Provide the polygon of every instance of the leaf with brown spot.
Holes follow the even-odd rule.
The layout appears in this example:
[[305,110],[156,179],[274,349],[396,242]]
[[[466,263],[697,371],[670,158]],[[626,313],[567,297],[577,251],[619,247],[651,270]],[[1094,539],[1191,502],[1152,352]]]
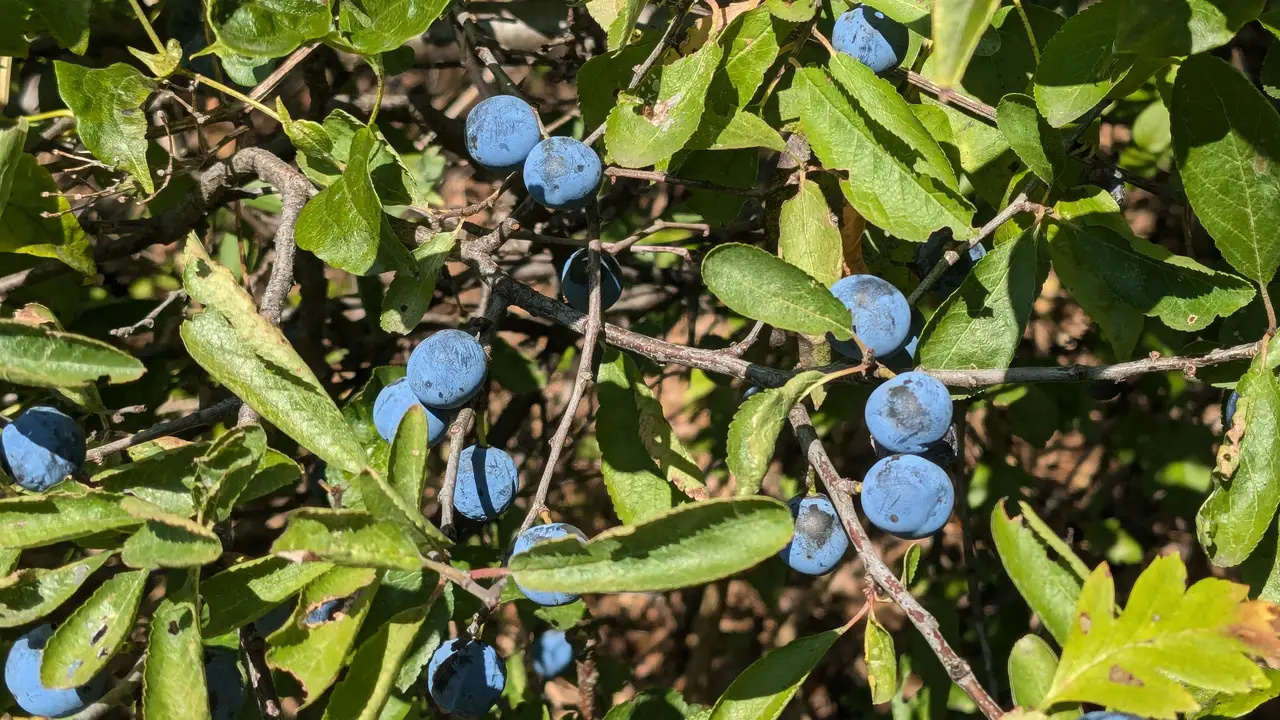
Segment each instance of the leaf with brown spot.
[[1210,577],[1186,587],[1186,567],[1176,553],[1156,559],[1137,579],[1122,613],[1116,606],[1114,581],[1105,562],[1096,569],[1082,587],[1076,613],[1050,688],[1038,705],[1041,710],[1068,701],[1087,702],[1149,718],[1176,718],[1178,713],[1196,712],[1200,706],[1188,688],[1223,693],[1244,693],[1269,684],[1254,658],[1274,654],[1280,642],[1276,621],[1280,608],[1270,603],[1248,601],[1248,586]]

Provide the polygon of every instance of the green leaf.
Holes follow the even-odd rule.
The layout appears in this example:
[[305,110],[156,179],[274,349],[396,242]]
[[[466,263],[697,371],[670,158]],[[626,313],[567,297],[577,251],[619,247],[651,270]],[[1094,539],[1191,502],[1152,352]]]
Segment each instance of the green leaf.
[[[870,70],[837,54],[832,60],[832,75],[820,68],[805,68],[796,72],[794,84],[800,123],[815,153],[826,168],[848,170],[848,178],[840,184],[851,205],[872,224],[899,238],[923,243],[935,230],[949,226],[957,238],[969,238],[973,207],[950,186],[954,181],[954,172],[947,178],[949,164],[937,143],[925,154],[927,132],[899,96],[898,101],[889,100],[884,82],[867,76]],[[858,89],[858,103],[851,102],[849,94]],[[906,132],[905,141],[892,133]],[[885,125],[889,117],[895,118],[893,125]],[[837,72],[840,83],[832,79]]]
[[735,414],[728,431],[726,463],[733,474],[738,495],[753,495],[758,492],[773,455],[777,438],[791,408],[825,377],[822,372],[813,370],[799,373],[780,388],[762,390],[743,402]]
[[420,606],[406,610],[381,627],[376,634],[362,644],[356,651],[347,674],[334,690],[326,706],[324,717],[336,720],[378,720],[381,711],[391,691],[401,663],[424,622],[426,608]]
[[1243,25],[1258,17],[1266,0],[1147,0],[1140,3],[1126,3],[1116,35],[1116,46],[1119,51],[1136,53],[1144,56],[1159,57],[1185,56],[1204,52],[1229,43]]
[[840,230],[820,187],[814,181],[804,180],[798,187],[796,194],[782,203],[779,218],[778,254],[782,260],[805,271],[822,286],[829,287],[839,280],[843,271],[843,248]]
[[44,649],[40,677],[44,687],[61,689],[78,687],[88,682],[104,668],[133,628],[134,622],[146,583],[148,571],[140,570],[118,574],[107,580],[55,630]]
[[268,448],[258,466],[257,470],[239,497],[236,505],[242,505],[256,499],[269,495],[286,486],[297,485],[301,477],[301,471],[298,463],[279,451]]
[[384,331],[404,335],[411,333],[425,314],[433,298],[439,273],[456,243],[455,233],[438,233],[414,250],[412,255],[417,267],[417,276],[401,272],[396,274],[383,298],[380,325]]
[[735,243],[716,246],[705,258],[702,265],[702,278],[708,289],[730,309],[749,318],[783,329],[814,335],[830,332],[838,339],[850,339],[852,319],[848,309],[826,288],[800,269],[785,262],[757,247]]
[[231,510],[255,474],[266,449],[266,436],[261,426],[255,424],[234,429],[219,437],[204,456],[197,460],[200,478],[208,496],[203,516],[211,522],[226,521],[230,516]]
[[[298,156],[299,166],[308,177],[319,186],[326,187],[341,178],[344,166],[350,161],[352,141],[361,130],[371,130],[376,141],[368,162],[368,173],[374,189],[383,205],[409,205],[426,201],[413,174],[376,126],[370,126],[341,109],[335,109],[326,116],[322,125],[306,120],[288,120],[285,125],[287,134],[302,154]],[[283,107],[283,103],[277,103],[278,113]]]
[[[752,10],[738,15],[723,31],[717,41],[725,50],[720,70],[722,76],[716,78],[710,91],[714,94],[724,93],[732,98],[735,108],[745,108],[753,98],[779,53],[778,29],[785,31],[786,26],[776,27],[770,12],[771,8],[765,7]],[[728,87],[721,87],[722,79]]]
[[[1011,694],[1015,705],[1028,708],[1039,707],[1051,684],[1058,665],[1058,656],[1044,639],[1036,635],[1025,635],[1014,644],[1008,660],[1008,671]],[[1054,720],[1073,720],[1081,715],[1078,705],[1068,704],[1050,717]]]
[[171,38],[165,42],[165,52],[150,53],[142,51],[132,47],[128,48],[129,52],[145,64],[156,78],[168,78],[178,69],[182,62],[184,55],[182,44],[175,38]]
[[[377,590],[377,576],[373,570],[366,568],[334,568],[311,583],[303,590],[292,618],[268,638],[267,664],[274,669],[292,674],[301,687],[305,698],[304,707],[318,700],[333,683],[347,658]],[[312,626],[304,622],[307,613],[327,600],[344,598],[344,607],[331,621]]]
[[588,13],[606,32],[608,51],[616,51],[626,47],[630,41],[640,14],[647,3],[643,0],[586,0],[585,5]]
[[1065,167],[1067,159],[1062,135],[1040,116],[1032,98],[1022,94],[1010,94],[1001,99],[997,112],[997,122],[1000,130],[1010,146],[1027,167],[1048,185],[1052,186]]
[[185,720],[205,720],[211,716],[204,669],[205,659],[200,630],[199,614],[194,603],[188,599],[177,600],[166,597],[155,611],[151,619],[144,665],[141,700],[142,716],[148,718],[181,718]]
[[867,667],[868,681],[871,691],[871,703],[876,704],[888,703],[896,695],[898,683],[897,672],[897,658],[892,636],[872,613],[868,615],[864,638],[864,656]]
[[111,557],[111,553],[105,552],[53,569],[28,568],[19,570],[0,579],[0,628],[18,627],[35,621],[55,610],[73,596],[80,587]]
[[208,450],[209,443],[186,444],[149,455],[130,463],[105,470],[92,478],[93,483],[110,492],[133,495],[157,506],[168,512],[188,518],[196,513],[196,506],[193,494],[197,481],[196,461]]
[[60,46],[69,50],[78,55],[84,55],[88,47],[90,28],[90,12],[92,8],[92,0],[37,0],[29,3],[35,20],[39,20],[54,38]]
[[[1082,564],[1072,551],[1053,534],[1041,531],[1045,527],[1027,504],[1019,502],[1022,515],[1011,519],[1002,500],[996,504],[991,517],[992,536],[1002,563],[1013,584],[1045,627],[1061,644],[1067,636],[1072,613],[1085,576],[1081,571]],[[1049,554],[1054,551],[1056,559]]]
[[396,268],[409,268],[410,273],[417,272],[408,251],[390,229],[382,212],[381,203],[370,179],[369,162],[377,140],[367,128],[361,128],[352,138],[349,159],[341,176],[304,206],[298,218],[296,232],[298,247],[313,253],[330,265],[358,275],[370,275]]
[[626,93],[619,94],[617,104],[608,116],[605,137],[610,158],[620,166],[636,168],[654,165],[670,157],[692,139],[699,126],[708,90],[724,53],[718,44],[709,43],[694,53],[661,68],[657,98],[650,102]]
[[736,678],[719,698],[713,708],[710,720],[774,720],[778,718],[808,676],[832,646],[845,633],[845,627],[795,639],[784,646],[772,650],[754,662]]
[[[1097,196],[1079,203],[1059,202],[1060,225],[1052,243],[1070,243],[1069,252],[1088,261],[1085,270],[1096,278],[1095,288],[1103,286],[1127,305],[1151,317],[1156,317],[1174,330],[1193,331],[1205,328],[1218,316],[1228,316],[1248,304],[1256,292],[1247,281],[1231,274],[1214,271],[1194,261],[1134,235],[1113,201],[1100,190]],[[1099,213],[1101,206],[1109,209]]]
[[200,589],[202,605],[208,612],[202,624],[205,635],[214,637],[236,630],[264,616],[312,581],[332,568],[329,563],[293,562],[281,557],[269,556],[252,560],[230,567],[201,582]]
[[[1119,359],[1128,359],[1132,354],[1144,325],[1144,313],[1113,291],[1107,281],[1093,270],[1098,261],[1085,247],[1078,244],[1072,234],[1063,230],[1063,226],[1054,224],[1048,228],[1049,251],[1055,273],[1077,302],[1098,325]],[[1054,209],[1065,218],[1101,213],[1118,212],[1118,207],[1108,193],[1100,188],[1076,188],[1069,198],[1059,202]]]
[[0,320],[0,380],[28,386],[63,388],[86,387],[99,378],[106,377],[111,384],[137,380],[145,371],[144,365],[137,359],[100,341],[82,336],[50,329],[44,326],[32,326],[8,320]]
[[809,21],[813,16],[817,9],[815,0],[766,0],[765,7],[770,13],[782,20],[794,23],[803,23]]
[[1264,668],[1263,672],[1270,684],[1266,687],[1243,693],[1211,693],[1192,687],[1192,692],[1201,707],[1199,711],[1187,715],[1188,720],[1197,720],[1201,718],[1232,718],[1252,716],[1251,713],[1261,705],[1280,695],[1280,670]]
[[932,29],[933,53],[936,57],[936,81],[944,87],[952,87],[964,77],[965,70],[979,43],[990,24],[993,16],[1000,4],[999,0],[934,0],[932,14]]
[[375,520],[391,522],[400,527],[424,551],[441,549],[451,544],[447,537],[424,517],[419,509],[419,500],[408,501],[380,475],[366,470],[356,477],[355,482],[367,511]]
[[791,538],[793,527],[790,512],[783,503],[762,496],[728,499],[715,499],[681,506],[641,524],[612,528],[583,545],[575,538],[537,544],[536,548],[511,558],[510,566],[516,579],[524,587],[534,590],[582,593],[659,591],[704,584],[740,572],[776,554]]
[[1008,368],[1013,359],[1040,288],[1037,266],[1040,262],[1041,244],[1038,228],[1029,228],[1014,240],[998,245],[979,261],[966,277],[958,290],[950,295],[930,318],[920,335],[919,365],[932,369]]
[[370,56],[392,51],[424,33],[449,4],[449,0],[340,0],[338,26],[353,49],[360,54]]
[[142,106],[156,88],[155,82],[131,66],[118,62],[102,69],[93,69],[55,60],[54,65],[60,97],[76,117],[79,136],[87,149],[99,160],[132,174],[147,194],[155,193],[155,186],[147,160],[147,121]]
[[211,262],[198,240],[189,238],[185,252],[184,285],[193,299],[206,305],[206,310],[181,325],[182,340],[194,360],[276,427],[332,465],[348,472],[359,472],[368,462],[362,447],[325,390],[277,327],[258,314],[252,298],[242,289],[228,270]]
[[1236,386],[1239,399],[1232,425],[1219,449],[1214,473],[1215,487],[1197,514],[1197,535],[1209,558],[1216,566],[1229,567],[1243,562],[1257,545],[1269,526],[1273,524],[1280,499],[1280,424],[1280,381],[1265,363],[1263,354],[1259,354]]
[[[8,200],[0,217],[0,252],[11,252],[59,260],[81,274],[91,275],[96,272],[92,248],[79,222],[71,211],[68,199],[61,193],[48,169],[39,165],[35,157],[28,155],[17,155],[11,167],[3,167],[4,176],[0,177],[0,194],[4,194]],[[3,193],[4,177],[8,177],[12,192]]]
[[164,512],[150,503],[126,496],[121,501],[122,508],[146,522],[122,546],[122,559],[127,566],[138,568],[162,568],[194,567],[214,562],[222,553],[221,542],[213,532],[198,523],[179,516]]
[[23,150],[29,129],[28,121],[23,117],[19,117],[16,124],[11,127],[0,129],[0,216],[2,216],[7,205],[18,169],[20,160],[23,156]]
[[331,26],[331,13],[328,0],[210,0],[207,4],[207,21],[219,43],[242,56],[273,58],[287,55],[307,41],[321,38],[329,33]]
[[392,522],[376,520],[362,511],[302,508],[292,512],[285,530],[272,546],[272,552],[299,561],[321,560],[341,565],[409,570],[416,570],[422,568],[423,560],[413,540],[402,527]]
[[631,700],[614,707],[604,716],[604,720],[647,720],[651,718],[658,720],[708,720],[704,706],[686,702],[680,692],[672,689],[651,689],[639,693]]
[[1106,563],[1096,568],[1084,585],[1070,623],[1070,630],[1051,686],[1041,703],[1045,708],[1064,701],[1088,702],[1153,718],[1175,718],[1177,712],[1192,712],[1199,707],[1183,685],[1234,693],[1244,692],[1267,685],[1267,679],[1249,655],[1265,652],[1249,643],[1249,638],[1270,643],[1275,635],[1270,623],[1276,609],[1273,604],[1247,601],[1248,587],[1217,578],[1204,579],[1186,589],[1186,569],[1176,553],[1156,559],[1136,580],[1123,613],[1117,614],[1114,581]]
[[1135,66],[1135,56],[1119,54],[1115,47],[1116,29],[1128,0],[1102,0],[1071,17],[1043,48],[1035,80],[1034,96],[1041,113],[1054,128],[1062,127],[1083,115],[1104,99],[1128,74]]
[[1270,283],[1280,263],[1280,238],[1274,230],[1280,226],[1280,114],[1249,80],[1224,61],[1205,54],[1186,61],[1178,72],[1171,111],[1174,146],[1184,187],[1199,220],[1214,239],[1224,258],[1241,273],[1259,283]]
[[407,410],[401,419],[392,443],[388,466],[388,485],[399,497],[406,508],[417,509],[421,504],[427,476],[428,446],[429,428],[425,409],[419,405],[414,405]]
[[0,538],[0,547],[19,549],[34,548],[87,536],[100,532],[141,524],[139,520],[121,507],[122,496],[98,492],[89,492],[82,494],[70,494],[56,493],[39,496],[22,496],[0,500],[0,526],[7,530]]
[[900,582],[905,586],[909,587],[912,583],[917,572],[922,554],[921,544],[915,543],[908,546],[903,558],[903,569],[901,575]]
[[576,77],[579,106],[585,127],[589,130],[593,130],[605,122],[617,101],[616,94],[629,86],[635,67],[644,61],[656,45],[656,40],[647,40],[637,44],[632,44],[621,50],[613,53],[602,53],[593,57],[581,66]]
[[599,399],[596,421],[596,436],[600,449],[602,468],[606,487],[615,512],[623,523],[634,524],[656,517],[674,506],[675,498],[671,485],[664,476],[642,439],[638,387],[645,387],[643,379],[635,365],[626,354],[610,348],[606,350],[599,369],[597,390]]

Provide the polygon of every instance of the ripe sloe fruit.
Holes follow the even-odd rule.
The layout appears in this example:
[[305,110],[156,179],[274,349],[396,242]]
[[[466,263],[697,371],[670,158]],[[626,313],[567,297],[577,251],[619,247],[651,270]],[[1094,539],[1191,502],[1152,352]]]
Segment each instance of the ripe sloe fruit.
[[212,720],[235,720],[244,704],[245,696],[245,688],[244,679],[237,664],[236,654],[225,651],[216,650],[206,653],[205,673],[209,704]]
[[864,412],[867,428],[878,445],[891,452],[915,454],[925,452],[944,436],[951,425],[953,408],[949,392],[941,382],[924,373],[914,371],[900,374],[877,387],[868,398]]
[[[830,290],[852,313],[852,329],[876,357],[885,357],[902,347],[907,338],[911,322],[911,309],[902,293],[890,283],[872,275],[851,275],[836,282]],[[841,341],[828,334],[828,341],[836,351],[855,360],[861,360],[861,352],[853,340]]]
[[1124,389],[1124,385],[1119,382],[1106,380],[1102,380],[1091,384],[1087,390],[1090,397],[1099,402],[1109,402],[1118,398]]
[[590,147],[579,141],[568,137],[554,136],[540,142],[529,154],[524,166],[523,175],[526,187],[535,200],[545,207],[555,210],[568,210],[586,207],[594,198],[603,176],[602,166],[599,157]]
[[903,372],[912,369],[916,363],[916,358],[920,337],[925,324],[925,318],[919,310],[913,307],[911,311],[911,321],[907,338],[902,347],[879,360],[883,365],[896,372]]
[[909,42],[909,35],[906,27],[872,8],[857,7],[841,15],[833,27],[832,44],[836,50],[852,57],[879,74],[899,65],[905,57]]
[[[946,270],[933,286],[931,290],[945,296],[949,296],[959,288],[967,275],[981,258],[985,257],[987,251],[980,243],[970,247],[967,253],[961,253],[956,263]],[[923,280],[943,256],[947,245],[954,239],[951,229],[944,229],[933,233],[927,241],[918,247],[915,269],[918,276]]]
[[492,447],[473,446],[464,449],[460,455],[454,498],[454,506],[457,511],[469,518],[480,521],[494,520],[511,505],[519,486],[518,471],[512,458],[503,450]]
[[42,492],[78,471],[85,460],[86,446],[83,432],[72,418],[52,407],[38,406],[27,410],[0,432],[0,450],[9,473],[19,485],[31,491]]
[[[575,526],[565,523],[551,523],[543,525],[532,526],[516,537],[512,547],[511,555],[514,556],[527,551],[540,542],[573,536],[585,543],[588,537]],[[543,606],[557,606],[569,604],[578,599],[578,595],[567,593],[529,590],[517,582],[517,585],[525,596],[534,603]]]
[[472,158],[477,164],[494,171],[506,173],[519,169],[531,151],[541,139],[541,131],[538,119],[532,108],[523,99],[508,95],[499,95],[482,100],[468,114],[465,127],[467,147]]
[[532,670],[543,678],[553,678],[565,671],[572,663],[574,656],[574,649],[566,638],[566,633],[562,630],[552,629],[544,632],[537,637],[532,645]]
[[45,687],[40,679],[40,668],[44,647],[53,633],[53,628],[47,624],[37,627],[21,637],[14,643],[6,659],[4,678],[6,687],[23,710],[29,714],[57,718],[64,717],[78,712],[101,696],[105,687],[106,676],[101,674],[82,686],[71,689],[50,689]]
[[465,404],[479,390],[487,372],[487,358],[481,344],[468,333],[453,328],[437,332],[425,339],[413,350],[407,365],[407,380],[416,397],[425,406],[438,409],[453,409]]
[[342,605],[342,599],[332,599],[324,602],[320,605],[313,608],[308,612],[302,623],[307,626],[313,626],[318,625],[332,621],[341,609]]
[[937,532],[949,519],[954,501],[954,489],[949,477],[943,469],[925,459],[912,455],[894,455],[876,462],[864,477],[861,494],[861,500],[864,513],[870,522],[880,529],[905,539],[919,539]]
[[443,412],[427,407],[421,403],[405,378],[400,378],[382,388],[375,400],[373,411],[373,421],[380,436],[388,442],[392,442],[404,414],[415,405],[424,407],[428,424],[428,447],[435,446],[444,438],[448,427],[448,416]]
[[437,705],[446,712],[471,717],[483,716],[495,705],[505,687],[506,675],[505,664],[494,647],[478,641],[456,638],[441,645],[433,654],[428,666],[427,679],[428,692]]
[[1232,390],[1223,404],[1222,413],[1224,430],[1230,430],[1233,422],[1234,416],[1236,412],[1239,399],[1239,395],[1236,390]]
[[849,545],[849,539],[829,498],[824,493],[812,496],[798,495],[788,502],[795,524],[792,539],[779,554],[793,570],[810,575],[822,575],[828,573],[839,564]]
[[[953,462],[959,453],[958,440],[954,424],[947,429],[942,439],[931,444],[921,453],[909,453],[922,457],[939,466],[945,468]],[[877,443],[873,437],[870,442],[877,458],[882,458],[901,453],[895,453],[884,448]]]
[[[574,252],[563,266],[560,277],[562,294],[569,305],[581,312],[586,313],[589,308],[589,258],[587,249],[583,248]],[[623,287],[622,270],[614,257],[610,253],[602,252],[600,258],[600,276],[601,310],[606,310],[617,302],[622,293]]]

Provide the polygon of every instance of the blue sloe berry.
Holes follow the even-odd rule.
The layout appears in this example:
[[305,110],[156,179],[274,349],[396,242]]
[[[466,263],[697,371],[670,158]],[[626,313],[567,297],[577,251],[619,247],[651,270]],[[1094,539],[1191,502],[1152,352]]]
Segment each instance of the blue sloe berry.
[[554,136],[542,141],[530,152],[524,167],[523,175],[526,188],[538,203],[552,210],[568,210],[586,207],[594,198],[603,176],[602,165],[596,152],[580,141],[568,137]]
[[444,439],[448,426],[448,415],[441,411],[423,405],[405,378],[400,378],[385,386],[376,397],[373,410],[373,421],[380,436],[388,442],[392,442],[404,414],[415,405],[425,408],[428,425],[428,447],[434,446]]
[[[587,249],[583,248],[574,252],[563,266],[560,277],[562,294],[569,305],[581,312],[587,312],[589,308],[589,258]],[[600,258],[600,275],[601,311],[606,310],[619,300],[623,289],[623,277],[621,268],[616,260],[610,253],[602,252]]]
[[1223,404],[1222,413],[1224,430],[1230,430],[1232,426],[1233,420],[1237,409],[1239,398],[1239,393],[1233,389]]
[[574,649],[567,639],[564,630],[552,629],[544,632],[537,637],[532,644],[532,669],[540,676],[544,678],[556,677],[565,671],[572,663],[574,656]]
[[469,446],[463,450],[460,457],[454,496],[454,506],[457,511],[469,518],[479,521],[486,521],[495,519],[510,506],[519,487],[519,475],[515,463],[505,451],[492,447]]
[[792,539],[779,554],[792,569],[810,575],[822,575],[828,573],[839,564],[849,545],[849,540],[833,505],[827,495],[820,494],[811,496],[799,495],[787,502],[794,519],[794,530]]
[[924,453],[936,442],[942,439],[951,425],[953,409],[950,395],[946,387],[938,380],[922,372],[914,371],[900,374],[877,387],[871,394],[866,404],[864,414],[867,427],[877,444],[889,451],[899,453]]
[[949,519],[954,502],[954,489],[949,477],[944,470],[926,459],[912,455],[894,455],[878,460],[867,473],[862,483],[861,500],[864,513],[870,522],[880,529],[905,539],[919,539],[937,532]]
[[[907,338],[911,323],[911,309],[902,293],[889,282],[871,275],[851,275],[836,282],[830,290],[852,313],[852,329],[877,358],[885,357],[902,347]],[[851,340],[843,341],[837,340],[829,334],[827,338],[835,350],[855,360],[861,360],[861,353],[857,345]]]
[[85,461],[86,447],[84,433],[72,418],[52,407],[38,406],[27,410],[0,432],[0,450],[9,473],[19,485],[31,491],[42,492],[78,471]]
[[494,647],[478,641],[456,638],[441,645],[433,654],[427,669],[427,689],[435,703],[446,712],[471,717],[483,716],[494,706],[505,688],[506,674],[505,664]]
[[446,329],[437,332],[425,339],[413,350],[407,365],[407,381],[423,406],[439,409],[452,409],[462,406],[478,392],[485,378],[488,362],[483,347],[474,337],[460,330]]
[[[588,537],[575,526],[565,523],[551,523],[531,527],[517,536],[513,544],[511,554],[513,556],[527,551],[540,542],[573,536],[585,543]],[[578,599],[578,595],[569,593],[531,590],[521,585],[517,580],[517,585],[525,596],[534,603],[543,606],[557,606],[569,604]]]
[[897,66],[904,60],[909,44],[909,34],[906,27],[876,10],[859,6],[843,14],[836,20],[832,35],[832,44],[836,50],[852,57],[879,74]]
[[476,105],[468,114],[465,128],[467,147],[472,159],[478,164],[488,169],[499,172],[511,172],[520,168],[532,150],[541,141],[541,129],[535,112],[523,99],[508,95],[498,95],[484,100]]
[[920,338],[926,321],[922,313],[914,307],[911,310],[911,321],[907,338],[902,347],[879,360],[883,365],[896,372],[903,372],[912,369],[916,364],[916,357]]
[[762,387],[753,385],[746,390],[743,394],[743,399],[745,400],[750,398],[758,393],[762,391]]
[[[973,267],[987,254],[986,248],[979,243],[971,246],[966,253],[961,253],[957,262],[945,271],[934,284],[931,290],[945,296],[949,296],[957,290]],[[951,229],[944,229],[933,233],[927,241],[918,247],[915,267],[917,275],[923,280],[943,256],[947,246],[954,238]]]
[[334,620],[343,608],[343,599],[339,598],[326,601],[308,611],[302,623],[307,626],[314,626],[323,624]]
[[872,438],[871,443],[877,458],[882,458],[897,454],[911,454],[919,456],[944,468],[950,465],[959,454],[958,440],[954,424],[947,429],[942,439],[928,445],[924,451],[915,453],[896,453],[882,447]]
[[78,712],[101,696],[105,687],[106,676],[102,673],[81,687],[69,689],[50,689],[45,687],[40,679],[40,668],[44,647],[53,633],[53,628],[46,624],[37,627],[19,638],[11,648],[5,663],[4,679],[6,687],[23,710],[29,714],[57,718],[64,717]]
[[238,666],[236,655],[229,651],[215,650],[206,653],[205,673],[209,704],[212,720],[234,720],[240,713],[246,696],[244,678]]

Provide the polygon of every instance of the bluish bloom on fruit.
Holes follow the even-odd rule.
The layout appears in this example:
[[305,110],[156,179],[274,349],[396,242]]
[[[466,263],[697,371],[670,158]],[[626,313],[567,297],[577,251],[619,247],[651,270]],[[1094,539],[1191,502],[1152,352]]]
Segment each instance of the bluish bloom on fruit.
[[915,371],[900,374],[877,387],[871,394],[866,404],[864,414],[867,427],[877,444],[890,452],[916,454],[926,452],[945,435],[952,422],[952,400],[946,387],[939,381],[925,373]]
[[495,705],[505,687],[506,673],[505,664],[494,647],[478,641],[456,638],[441,645],[433,654],[427,668],[427,685],[429,694],[438,706],[446,712],[469,717],[483,716]]
[[829,498],[823,494],[810,496],[800,495],[793,498],[788,502],[794,521],[793,538],[779,554],[792,569],[810,575],[822,575],[828,573],[840,563],[849,545],[849,539]]
[[905,57],[909,43],[909,34],[904,26],[874,9],[860,6],[842,14],[835,23],[832,35],[832,45],[838,51],[854,58],[879,74],[899,65]]
[[907,371],[915,367],[919,341],[926,321],[922,313],[917,308],[911,307],[911,321],[907,338],[902,347],[879,360],[883,365],[896,372],[902,372]]
[[[851,275],[836,282],[829,290],[849,309],[852,315],[852,329],[866,346],[878,358],[885,357],[902,347],[907,338],[911,323],[911,309],[902,293],[890,283],[872,275]],[[837,340],[829,334],[827,338],[835,350],[855,360],[861,360],[860,348],[851,340]]]
[[1230,430],[1232,425],[1237,408],[1239,399],[1239,393],[1233,389],[1223,404],[1222,413],[1224,430]]
[[454,496],[454,506],[457,511],[469,518],[480,521],[487,521],[495,519],[510,506],[519,487],[519,474],[513,459],[503,450],[491,447],[469,446],[463,450],[460,457]]
[[763,388],[753,385],[746,390],[743,394],[743,399],[745,400],[750,398],[760,392]]
[[532,661],[532,670],[543,678],[552,678],[561,674],[572,664],[574,657],[574,649],[567,639],[564,630],[552,629],[544,632],[537,637],[531,647]]
[[407,381],[420,402],[429,408],[448,409],[460,407],[473,397],[480,388],[487,372],[487,358],[481,344],[468,333],[453,328],[437,332],[422,341],[412,352],[407,367]]
[[343,604],[340,598],[326,601],[308,611],[302,623],[307,626],[316,626],[334,620],[341,610]]
[[949,519],[954,504],[954,489],[949,477],[944,470],[926,459],[912,455],[894,455],[880,460],[869,470],[864,478],[860,495],[863,511],[869,521],[880,529],[906,539],[919,539],[937,532]]
[[541,141],[541,129],[535,112],[523,99],[508,95],[498,95],[484,100],[476,105],[468,114],[465,128],[467,147],[472,159],[478,164],[488,169],[499,172],[511,172],[520,168],[532,149]]
[[50,689],[45,687],[40,679],[40,668],[44,647],[53,633],[53,628],[46,624],[35,628],[19,638],[10,649],[5,665],[4,678],[6,688],[25,712],[34,715],[56,718],[64,717],[78,712],[101,696],[105,686],[106,676],[102,673],[81,687],[70,689]]
[[[969,247],[968,251],[960,254],[957,262],[945,271],[932,287],[933,291],[948,297],[957,290],[972,269],[987,253],[986,248],[979,243]],[[927,241],[918,247],[915,267],[917,275],[923,280],[943,256],[947,245],[954,239],[951,229],[944,229],[933,233]]]
[[545,207],[555,210],[568,210],[586,207],[594,198],[603,176],[602,165],[596,152],[580,141],[568,137],[554,136],[542,141],[530,152],[524,166],[523,175],[526,187],[535,200]]
[[205,673],[209,704],[212,720],[235,720],[244,704],[246,695],[244,678],[238,666],[236,653],[220,650],[214,650],[206,653]]
[[[942,439],[930,444],[923,452],[915,453],[909,453],[923,458],[945,469],[955,460],[959,452],[958,440],[954,424],[947,429]],[[883,458],[900,453],[896,453],[880,446],[872,436],[871,444],[877,458]]]
[[[574,251],[561,270],[561,292],[568,304],[581,312],[587,312],[589,308],[589,260],[587,248]],[[623,291],[623,277],[621,268],[611,253],[602,252],[600,257],[601,311],[606,310],[617,302]]]
[[[585,543],[588,537],[575,526],[565,523],[551,523],[549,524],[532,526],[517,536],[512,546],[511,555],[514,556],[527,551],[539,542],[573,536]],[[579,596],[574,594],[558,592],[534,591],[522,586],[517,580],[517,586],[528,599],[541,606],[559,606],[574,602]]]
[[78,471],[84,463],[86,450],[84,434],[74,420],[57,409],[38,405],[27,410],[0,432],[0,452],[3,456],[8,472],[19,485],[31,491],[42,492]]
[[448,427],[448,417],[446,413],[423,405],[405,378],[400,378],[382,388],[375,400],[373,411],[373,421],[380,436],[388,442],[392,442],[404,414],[415,405],[425,408],[428,425],[428,446],[435,446],[444,438]]

